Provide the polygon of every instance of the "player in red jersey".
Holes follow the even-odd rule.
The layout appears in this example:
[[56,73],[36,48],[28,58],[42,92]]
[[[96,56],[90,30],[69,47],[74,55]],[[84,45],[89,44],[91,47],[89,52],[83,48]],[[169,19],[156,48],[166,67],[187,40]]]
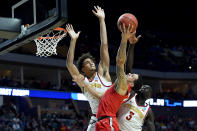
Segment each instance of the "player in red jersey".
[[[115,82],[111,87],[112,88],[108,89],[102,97],[98,108],[97,115],[98,120],[96,124],[96,130],[99,131],[111,131],[111,130],[115,131],[119,131],[119,128],[118,123],[116,119],[116,113],[117,113],[120,106],[123,102],[128,96],[131,89],[134,85],[134,81],[138,79],[138,75],[136,74],[132,74],[130,73],[126,75],[124,71],[124,65],[126,61],[126,49],[128,40],[135,35],[135,31],[134,33],[130,33],[131,27],[125,28],[124,24],[122,27],[121,25],[122,31],[122,38],[120,46],[117,54],[116,61],[116,70],[117,78]],[[79,77],[81,76],[76,76],[75,75],[74,80],[80,87],[84,87],[88,90],[92,90],[93,94],[94,92],[88,84],[81,80],[80,82]]]
[[133,34],[133,33],[129,32],[131,31],[131,27],[125,28],[125,25],[123,25],[122,27],[121,25],[122,31],[122,38],[121,42],[116,58],[116,72],[117,78],[115,82],[110,89],[107,90],[104,95],[100,101],[97,113],[97,120],[98,118],[96,125],[96,131],[119,131],[119,128],[118,123],[116,117],[116,113],[117,113],[120,106],[128,97],[129,93],[134,85],[134,81],[138,79],[138,75],[136,74],[132,74],[130,73],[126,75],[124,71],[124,68],[126,60],[126,53],[127,43],[131,36],[132,38]]

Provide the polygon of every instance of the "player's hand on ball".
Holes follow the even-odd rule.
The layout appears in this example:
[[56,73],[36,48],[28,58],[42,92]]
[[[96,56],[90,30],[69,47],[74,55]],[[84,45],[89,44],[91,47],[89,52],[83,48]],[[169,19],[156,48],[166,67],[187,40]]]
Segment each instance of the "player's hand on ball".
[[133,33],[131,32],[132,26],[131,27],[130,23],[126,29],[124,22],[122,26],[121,24],[122,37],[123,39],[128,40],[132,37],[133,37]]

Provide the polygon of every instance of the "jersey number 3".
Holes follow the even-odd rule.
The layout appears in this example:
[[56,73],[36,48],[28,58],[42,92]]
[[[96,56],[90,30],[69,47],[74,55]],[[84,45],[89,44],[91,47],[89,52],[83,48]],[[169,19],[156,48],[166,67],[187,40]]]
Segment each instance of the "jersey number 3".
[[132,120],[131,119],[134,114],[131,110],[130,113],[127,117],[126,115],[126,119],[128,120]]

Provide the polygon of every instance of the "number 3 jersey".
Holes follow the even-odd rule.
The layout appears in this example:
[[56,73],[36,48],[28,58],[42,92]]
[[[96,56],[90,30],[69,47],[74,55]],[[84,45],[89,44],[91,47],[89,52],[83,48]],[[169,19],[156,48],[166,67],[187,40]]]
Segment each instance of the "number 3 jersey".
[[144,120],[150,108],[150,107],[146,102],[145,106],[141,106],[137,104],[136,97],[136,93],[134,96],[124,103],[121,106],[118,112],[117,117],[117,118],[119,125],[121,131],[141,131],[143,126]]
[[[91,82],[86,76],[85,79],[86,83],[90,84],[91,88],[95,89],[97,92],[104,93],[112,84],[112,82],[109,82],[107,81],[101,76],[96,72],[96,74],[93,80]],[[84,93],[84,94],[88,100],[89,103],[93,114],[96,114],[97,112],[98,107],[99,103],[99,100],[93,97],[89,92],[85,90]]]

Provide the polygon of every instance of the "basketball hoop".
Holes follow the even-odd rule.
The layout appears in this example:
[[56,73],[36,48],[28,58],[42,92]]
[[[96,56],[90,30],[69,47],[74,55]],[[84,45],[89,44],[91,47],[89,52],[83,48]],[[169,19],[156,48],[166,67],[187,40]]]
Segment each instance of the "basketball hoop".
[[37,51],[36,55],[42,57],[47,57],[53,55],[57,55],[56,51],[57,43],[65,37],[67,33],[67,31],[63,28],[57,27],[59,28],[56,28],[49,32],[43,36],[39,37],[36,39],[34,39],[35,42],[37,47]]

